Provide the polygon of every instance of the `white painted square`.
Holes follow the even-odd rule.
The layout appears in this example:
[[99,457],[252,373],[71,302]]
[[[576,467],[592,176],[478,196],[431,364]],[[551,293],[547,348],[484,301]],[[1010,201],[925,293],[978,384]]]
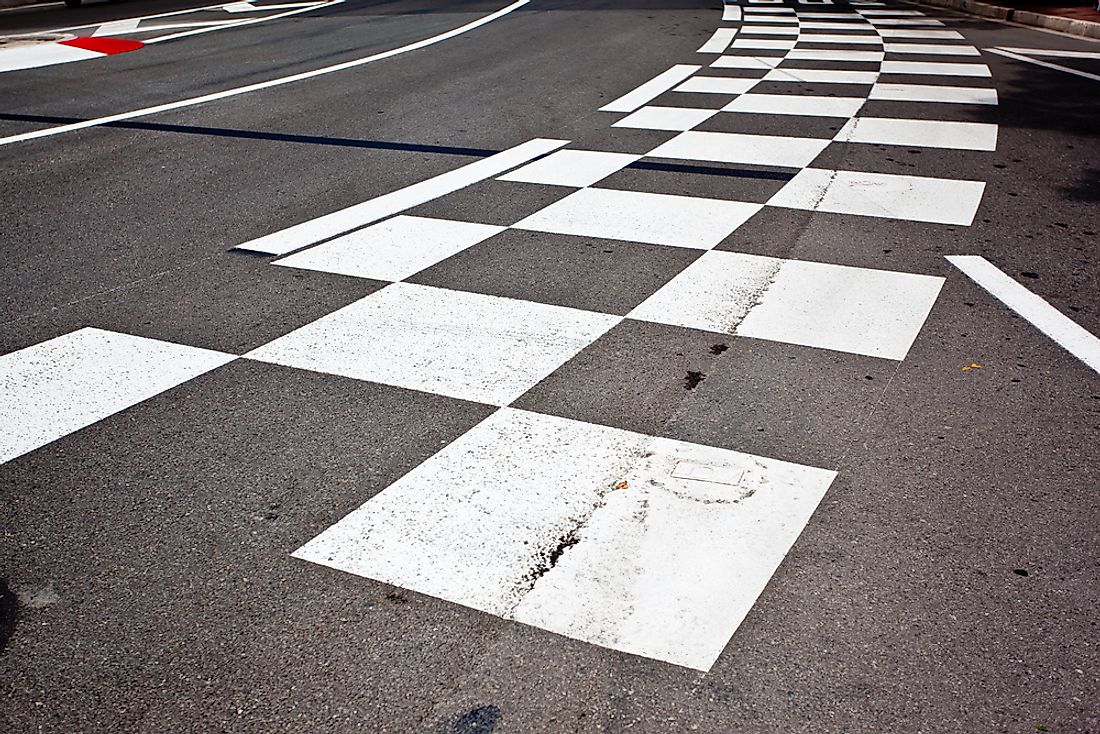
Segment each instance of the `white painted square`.
[[722,53],[729,45],[735,37],[737,32],[736,28],[718,28],[713,34],[697,51],[699,53]]
[[767,70],[775,68],[784,60],[784,57],[765,57],[753,56],[723,55],[710,64],[712,68],[724,68],[758,70]]
[[679,131],[689,130],[716,114],[719,110],[678,107],[645,106],[624,118],[614,123],[613,127],[656,130]]
[[955,63],[899,61],[888,60],[881,63],[881,74],[910,74],[979,77],[992,77],[988,66],[980,63]]
[[250,359],[374,382],[494,405],[507,405],[620,321],[620,317],[551,305],[404,283],[395,283],[244,355]]
[[533,214],[516,224],[514,228],[562,234],[605,238],[696,249],[708,249],[716,245],[759,210],[763,205],[733,201],[619,190],[588,188],[572,194]]
[[830,21],[826,20],[818,21],[801,21],[800,28],[804,30],[820,30],[839,31],[852,30],[868,32],[873,32],[874,28],[856,16],[858,22]]
[[724,6],[723,11],[722,20],[728,22],[736,22],[742,20],[742,12],[739,5],[728,4]]
[[646,155],[650,157],[761,165],[771,165],[797,168],[809,165],[830,143],[830,139],[756,135],[733,133],[691,131],[683,133],[662,144]]
[[94,328],[84,328],[0,357],[0,463],[6,462],[113,415],[234,360],[234,355]]
[[935,44],[913,43],[884,43],[884,50],[889,53],[933,55],[949,55],[980,56],[980,52],[975,47],[964,44]]
[[888,39],[908,38],[919,39],[935,39],[942,40],[947,39],[964,40],[964,37],[956,31],[950,30],[938,30],[899,28],[882,28],[878,31],[882,37]]
[[768,205],[807,210],[915,221],[970,226],[981,200],[985,186],[985,182],[808,168],[801,171],[768,201]]
[[799,25],[793,24],[769,25],[747,23],[743,25],[741,30],[742,34],[755,35],[797,36],[799,32]]
[[500,180],[576,187],[589,186],[618,171],[639,159],[640,155],[610,152],[565,149],[559,151],[500,177]]
[[921,102],[998,105],[997,90],[988,88],[929,85],[896,84],[879,82],[874,85],[868,99]]
[[799,43],[849,44],[864,45],[880,45],[882,42],[881,36],[875,35],[837,34],[817,33],[802,33],[799,38]]
[[862,117],[849,120],[836,136],[837,142],[864,143],[984,151],[995,151],[999,127],[995,124],[946,121]]
[[495,235],[507,228],[499,226],[401,215],[276,261],[275,265],[374,279],[394,281],[402,280]]
[[730,45],[730,49],[771,50],[788,50],[794,47],[796,39],[759,39],[739,38]]
[[[801,532],[835,476],[831,471],[509,408],[497,412],[294,552],[295,557],[422,593],[593,644],[704,671],[713,665]],[[676,469],[684,464],[703,468],[717,482],[688,478]]]
[[881,19],[876,19],[871,23],[876,27],[899,27],[928,26],[944,26],[943,22],[939,20],[930,18],[894,18],[890,19],[885,18]]
[[944,279],[936,277],[725,252],[713,251],[706,253],[629,314],[631,318],[895,360],[904,359],[937,298]]
[[808,95],[797,95],[757,94],[743,94],[722,108],[726,112],[776,114],[828,117],[853,117],[865,102],[865,98],[849,97],[831,97]]
[[800,60],[881,63],[885,54],[881,51],[834,49],[800,49],[796,48],[786,55],[786,60]]
[[875,83],[878,77],[878,73],[873,71],[858,71],[825,69],[777,68],[767,73],[763,79],[765,81],[776,82],[819,83],[862,84],[871,85]]
[[732,77],[694,76],[673,90],[679,92],[709,93],[720,94],[742,94],[748,91],[758,83],[759,79]]

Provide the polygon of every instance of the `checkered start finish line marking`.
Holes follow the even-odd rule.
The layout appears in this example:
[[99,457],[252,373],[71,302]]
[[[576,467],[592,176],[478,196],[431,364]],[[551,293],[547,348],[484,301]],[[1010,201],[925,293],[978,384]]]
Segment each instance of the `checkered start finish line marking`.
[[[950,79],[988,77],[982,63],[909,63],[887,55],[940,54],[950,60],[977,54],[959,35],[920,13],[868,1],[821,13],[824,4],[725,6],[724,23],[698,52],[717,55],[710,68],[744,70],[748,77],[720,77],[694,64],[677,65],[602,108],[621,115],[612,126],[673,132],[667,141],[645,151],[575,150],[564,140],[537,139],[425,181],[240,245],[244,249],[282,256],[275,265],[388,281],[382,289],[243,355],[251,359],[497,406],[490,416],[294,552],[296,557],[433,596],[583,641],[703,671],[710,669],[801,532],[835,476],[833,471],[511,407],[519,398],[626,321],[640,321],[892,360],[904,359],[939,295],[941,277],[760,256],[714,249],[768,206],[964,226],[973,220],[985,183],[812,167],[831,145],[876,144],[987,151],[996,146],[996,125],[930,120],[897,120],[858,115],[867,98],[958,104],[996,104],[996,91],[984,87],[879,82],[880,74],[934,74]],[[94,329],[83,329],[0,358],[0,421],[27,427],[0,440],[0,460],[10,460],[238,358],[232,355]],[[636,247],[674,248],[695,258],[631,308],[613,313],[420,284],[407,280],[454,257],[522,231],[618,240]],[[598,184],[645,158],[796,169],[774,194],[755,202],[622,190]],[[573,192],[507,226],[402,214],[412,207],[491,179],[574,188]],[[793,115],[822,121],[823,135],[808,138],[698,131],[694,127],[722,115]],[[762,85],[802,81],[863,86],[863,96],[778,95]],[[703,93],[717,102],[709,109],[649,105],[665,92]],[[877,64],[879,70],[787,67],[786,62]]]

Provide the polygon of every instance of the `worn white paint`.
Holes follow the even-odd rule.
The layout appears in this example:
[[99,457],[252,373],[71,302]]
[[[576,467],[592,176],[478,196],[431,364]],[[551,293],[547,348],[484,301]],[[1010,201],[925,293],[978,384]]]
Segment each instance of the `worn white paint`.
[[991,73],[987,65],[978,63],[921,62],[887,60],[882,62],[881,73],[886,74],[909,74],[932,75],[978,77],[990,77]]
[[969,226],[972,222],[984,192],[985,182],[850,171],[837,171],[808,168],[801,171],[768,201],[768,205],[807,210],[915,221]]
[[878,72],[870,71],[858,71],[823,69],[782,68],[770,71],[763,77],[763,81],[774,82],[823,83],[859,84],[870,85],[875,83],[878,77]]
[[864,98],[850,97],[831,97],[808,95],[790,95],[762,94],[748,93],[740,96],[722,108],[724,112],[778,114],[845,118],[855,115],[865,102]]
[[1100,374],[1100,340],[1070,319],[1044,299],[1033,293],[981,256],[946,256],[947,260],[995,297],[1065,349],[1095,372]]
[[246,354],[250,359],[370,381],[493,405],[507,405],[620,321],[620,317],[558,306],[405,283],[395,283]]
[[877,82],[870,92],[869,99],[880,100],[991,105],[998,105],[997,90],[990,88],[949,86],[898,84]]
[[641,158],[641,155],[611,152],[566,149],[558,151],[499,177],[500,180],[562,186],[583,187],[592,185]]
[[677,87],[674,91],[683,92],[726,94],[736,95],[746,93],[757,84],[760,80],[749,78],[705,76],[694,76]]
[[937,298],[944,279],[928,276],[710,250],[632,311],[629,318],[864,355],[899,360],[905,357]]
[[979,56],[980,52],[975,47],[964,44],[935,44],[886,42],[883,49],[889,53],[933,55],[966,56]]
[[619,98],[601,107],[599,111],[612,112],[633,112],[683,81],[699,70],[701,66],[693,65],[678,64],[665,71]]
[[277,265],[379,280],[400,281],[507,229],[500,226],[401,215],[275,261]]
[[674,131],[682,131],[691,129],[718,113],[718,109],[706,109],[679,107],[645,106],[624,118],[615,122],[612,127]]
[[73,123],[36,130],[0,138],[0,145],[6,145],[103,125],[114,122],[137,118],[202,104],[309,79],[357,67],[430,46],[466,33],[498,19],[526,5],[531,0],[518,0],[508,6],[449,31],[403,46],[357,59],[287,76],[186,99]]
[[317,218],[298,224],[238,245],[237,249],[282,255],[358,228],[478,182],[498,175],[540,156],[558,149],[567,144],[565,140],[535,139],[509,149],[431,178]]
[[713,34],[697,51],[699,53],[723,53],[736,36],[737,29],[733,28],[718,28]]
[[880,144],[983,151],[994,151],[996,147],[999,127],[995,124],[947,121],[863,117],[849,120],[834,138],[839,142]]
[[93,328],[85,328],[0,357],[0,462],[6,462],[106,418],[233,360],[233,355]]
[[685,196],[590,188],[570,195],[533,214],[516,224],[515,228],[563,234],[605,238],[698,249],[708,249],[716,245],[761,208],[759,204]]
[[[835,476],[835,472],[524,411],[503,408],[296,551],[296,557],[420,592],[591,643],[704,671],[710,669],[796,539]],[[726,483],[675,477],[677,467],[685,463],[703,466]]]
[[808,138],[730,133],[689,131],[681,134],[662,144],[648,153],[650,157],[801,168],[808,165],[832,142],[826,138]]

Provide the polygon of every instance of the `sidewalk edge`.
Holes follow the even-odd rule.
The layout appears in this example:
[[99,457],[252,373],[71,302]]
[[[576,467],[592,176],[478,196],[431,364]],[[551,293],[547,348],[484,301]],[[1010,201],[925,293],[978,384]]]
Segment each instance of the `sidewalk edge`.
[[1059,32],[1094,39],[1100,39],[1100,23],[1049,15],[999,6],[975,0],[912,0],[918,4],[942,7],[970,14]]

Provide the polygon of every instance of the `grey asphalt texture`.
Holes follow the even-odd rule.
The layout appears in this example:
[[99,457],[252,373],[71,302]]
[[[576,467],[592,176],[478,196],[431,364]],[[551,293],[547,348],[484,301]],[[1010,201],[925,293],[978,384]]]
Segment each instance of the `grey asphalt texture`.
[[[1100,83],[984,53],[994,79],[959,82],[998,88],[1001,106],[938,112],[1001,125],[997,152],[886,155],[874,146],[830,147],[816,165],[989,181],[984,201],[971,228],[766,208],[717,249],[945,276],[945,288],[906,360],[898,362],[626,320],[516,402],[518,407],[836,469],[840,474],[782,565],[709,674],[609,650],[289,557],[292,551],[489,415],[485,405],[241,360],[0,466],[0,732],[80,732],[769,732],[1100,732],[1100,377],[950,266],[944,254],[982,254],[1094,334],[1100,334]],[[270,258],[227,251],[236,244],[428,178],[537,136],[569,139],[575,146],[654,145],[670,135],[609,128],[615,117],[596,109],[675,63],[688,63],[719,22],[718,4],[691,0],[537,1],[459,38],[354,70],[106,127],[0,147],[0,354],[89,325],[240,354],[379,289],[384,283],[269,266]],[[105,59],[0,75],[0,135],[157,104],[366,56],[457,27],[505,3],[350,0],[325,11],[199,36]],[[477,246],[415,276],[411,281],[623,314],[691,260],[677,250],[513,230],[502,247]],[[511,224],[569,191],[492,180],[416,208],[412,213]],[[782,181],[691,172],[629,169],[606,181],[613,187],[762,202]],[[186,6],[135,2],[0,13],[0,32],[23,32]],[[1098,43],[943,13],[974,44],[1100,51]],[[808,136],[805,119],[789,118],[758,132]],[[912,105],[871,101],[864,113],[904,117]],[[724,118],[699,129],[743,131]],[[689,371],[704,375],[694,390],[684,389]]]

